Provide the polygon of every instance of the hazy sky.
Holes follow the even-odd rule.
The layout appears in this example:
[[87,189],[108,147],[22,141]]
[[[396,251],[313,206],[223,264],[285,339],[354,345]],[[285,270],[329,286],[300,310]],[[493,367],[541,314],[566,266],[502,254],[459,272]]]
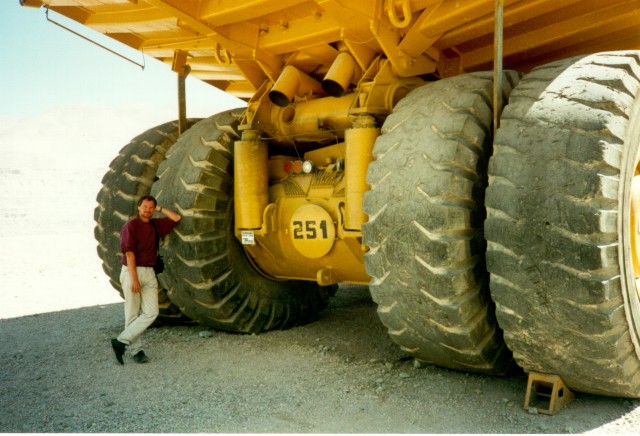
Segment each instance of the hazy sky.
[[[177,107],[177,78],[168,65],[163,64],[150,57],[145,57],[145,70],[46,21],[44,8],[37,9],[21,7],[18,0],[0,0],[0,46],[2,54],[0,65],[0,117],[30,117],[58,107],[90,103],[102,107],[119,107],[130,104],[145,104]],[[191,77],[187,82],[188,116],[207,116],[229,108],[241,106],[241,102]],[[84,27],[79,26],[54,12],[50,12],[50,17],[105,44],[140,63],[144,62],[142,54]]]

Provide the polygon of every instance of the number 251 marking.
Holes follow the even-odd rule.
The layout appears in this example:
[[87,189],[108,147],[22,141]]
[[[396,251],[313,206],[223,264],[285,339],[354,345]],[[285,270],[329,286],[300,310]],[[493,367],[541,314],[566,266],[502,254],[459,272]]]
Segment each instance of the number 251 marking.
[[321,220],[318,225],[318,222],[313,220],[309,220],[305,221],[293,221],[293,231],[294,239],[318,239],[318,229],[321,234],[320,238],[327,239],[327,223],[325,220]]

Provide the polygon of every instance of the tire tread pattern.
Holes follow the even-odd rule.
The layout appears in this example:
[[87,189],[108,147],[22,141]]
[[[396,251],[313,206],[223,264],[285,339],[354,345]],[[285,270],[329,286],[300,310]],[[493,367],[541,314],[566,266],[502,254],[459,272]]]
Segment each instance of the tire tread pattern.
[[[502,374],[511,370],[513,361],[495,321],[493,305],[489,297],[488,275],[485,269],[482,224],[484,218],[483,193],[486,182],[486,161],[490,152],[492,83],[491,73],[474,73],[443,80],[418,88],[402,99],[382,126],[382,134],[376,142],[367,176],[371,190],[365,193],[364,210],[370,218],[363,226],[363,241],[370,249],[365,255],[365,266],[371,278],[370,291],[378,306],[379,317],[386,326],[392,339],[418,360],[440,366],[477,373]],[[517,73],[505,73],[504,92],[505,98],[520,77]]]
[[505,339],[519,365],[526,370],[560,375],[568,386],[576,391],[615,396],[640,396],[640,362],[631,341],[622,294],[618,253],[619,239],[617,225],[619,202],[618,198],[625,133],[633,100],[640,90],[640,64],[637,54],[610,53],[563,60],[535,69],[524,78],[512,94],[510,103],[506,108],[495,141],[495,151],[490,163],[486,205],[488,212],[485,233],[488,242],[487,263],[491,276],[491,292],[499,324],[505,332]]

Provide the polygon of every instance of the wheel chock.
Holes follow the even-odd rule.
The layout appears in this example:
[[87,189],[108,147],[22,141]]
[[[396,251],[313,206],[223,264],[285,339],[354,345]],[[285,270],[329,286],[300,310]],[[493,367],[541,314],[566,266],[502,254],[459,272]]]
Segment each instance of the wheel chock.
[[531,372],[528,377],[527,389],[524,404],[524,409],[529,411],[532,407],[539,413],[552,415],[574,399],[574,395],[567,387],[558,375],[553,375]]

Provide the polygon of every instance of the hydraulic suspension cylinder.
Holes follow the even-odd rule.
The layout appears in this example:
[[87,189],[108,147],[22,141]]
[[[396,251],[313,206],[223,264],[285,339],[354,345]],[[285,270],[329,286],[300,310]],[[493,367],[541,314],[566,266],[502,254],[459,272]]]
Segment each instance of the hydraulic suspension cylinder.
[[369,189],[366,179],[368,165],[373,160],[372,153],[376,138],[380,135],[380,129],[375,127],[375,120],[369,116],[359,116],[352,128],[345,131],[346,154],[345,159],[345,191],[346,197],[344,225],[347,230],[361,230],[362,224],[366,219],[366,215],[362,211],[363,193]]
[[242,139],[234,143],[234,189],[235,223],[237,229],[255,230],[261,229],[264,211],[269,202],[268,193],[268,164],[267,143],[259,139],[259,132],[254,130],[247,130],[243,132]]

